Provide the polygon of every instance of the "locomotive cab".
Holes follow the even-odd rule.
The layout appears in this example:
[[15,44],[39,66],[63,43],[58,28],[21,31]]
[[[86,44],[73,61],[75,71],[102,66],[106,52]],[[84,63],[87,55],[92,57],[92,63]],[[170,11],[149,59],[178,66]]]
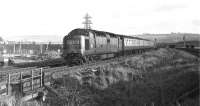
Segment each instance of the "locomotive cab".
[[73,62],[78,60],[80,62],[82,61],[80,60],[82,57],[84,49],[83,48],[84,44],[83,46],[84,43],[83,42],[84,40],[82,35],[71,36],[69,35],[70,36],[66,36],[63,42],[64,43],[63,50],[64,48],[63,54],[63,58],[64,56],[66,60],[70,62]]

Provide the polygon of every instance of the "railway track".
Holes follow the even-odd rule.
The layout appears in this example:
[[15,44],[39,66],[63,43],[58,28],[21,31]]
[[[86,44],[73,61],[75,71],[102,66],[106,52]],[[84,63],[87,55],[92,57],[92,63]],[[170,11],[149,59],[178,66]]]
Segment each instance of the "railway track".
[[[66,65],[70,65],[69,64],[64,58],[56,58],[58,59],[53,59],[45,60],[37,62],[23,63],[14,64],[13,67],[19,68],[34,67],[40,68],[45,67],[61,67]],[[129,56],[141,54],[145,51],[136,53],[132,54],[127,54],[123,56],[118,57],[114,57],[111,59],[115,58],[128,57]],[[153,50],[151,49],[147,51]]]
[[[16,69],[10,68],[2,69],[4,70],[0,71],[0,74],[5,73],[5,74],[9,73],[22,72],[26,70],[31,70],[35,69],[42,68],[46,71],[47,70],[62,70],[67,68],[78,67],[85,67],[95,65],[106,63],[114,62],[123,60],[129,57],[134,56],[139,54],[131,54],[133,55],[128,55],[124,56],[116,57],[104,60],[94,61],[87,63],[83,63],[85,64],[79,65],[67,66],[67,64],[63,64],[63,62],[60,63],[61,66],[58,66],[52,67],[47,64],[49,63],[53,64],[51,65],[59,64],[59,61],[61,60],[58,60],[53,63],[53,60],[52,60],[49,62],[45,63],[45,61],[37,63],[38,64],[43,64],[41,65],[35,65],[28,67],[29,66],[25,67],[16,67]],[[26,64],[30,64],[32,63],[28,63]],[[34,61],[33,65],[35,63]],[[62,59],[61,61],[63,61]]]
[[69,66],[50,67],[43,67],[39,68],[35,67],[22,68],[7,70],[0,71],[0,82],[5,81],[7,81],[9,73],[11,76],[11,74],[16,75],[16,78],[12,78],[14,79],[12,80],[19,79],[21,73],[26,73],[27,76],[30,76],[32,70],[33,71],[37,71],[42,70],[42,72],[43,72],[45,76],[44,77],[48,76],[48,77],[52,75],[53,74],[60,72],[65,72],[65,74],[68,74],[84,70],[85,69],[92,68],[96,68],[100,66],[107,65],[110,63],[114,63],[119,62],[123,60],[129,56],[123,56],[121,57],[114,58],[107,60],[97,61],[83,64],[83,65]]
[[52,67],[56,67],[66,65],[66,61],[62,58],[56,58],[58,59],[53,59],[45,60],[37,62],[23,63],[14,64],[14,65],[12,66],[21,68],[30,67],[39,67],[37,68],[44,67],[48,67],[46,66]]
[[[6,70],[0,71],[0,95],[8,94],[12,93],[9,91],[10,87],[10,85],[20,84],[22,89],[21,89],[24,94],[28,95],[37,90],[39,90],[43,88],[43,85],[47,86],[51,86],[53,80],[51,79],[53,78],[57,78],[52,76],[64,77],[62,76],[64,75],[77,72],[82,71],[88,68],[95,68],[99,66],[100,65],[105,65],[112,62],[116,62],[116,59],[110,59],[112,60],[107,60],[90,63],[76,66],[71,66],[73,67],[68,66],[54,67],[55,68],[48,67],[44,67],[40,68],[34,67],[22,68],[10,70]],[[118,60],[122,59],[125,57],[117,59]],[[9,86],[7,86],[8,84]],[[1,89],[2,88],[4,89]]]
[[132,54],[130,55],[122,56],[109,59],[105,60],[94,61],[89,63],[85,63],[81,65],[71,66],[63,66],[51,67],[47,66],[41,67],[37,68],[39,67],[32,67],[22,68],[7,70],[0,71],[0,80],[2,76],[5,76],[9,74],[18,73],[25,73],[27,71],[37,70],[41,69],[45,74],[46,75],[51,75],[53,73],[65,71],[66,75],[68,73],[76,72],[74,71],[80,71],[88,68],[92,68],[95,69],[95,68],[100,66],[107,65],[109,63],[115,63],[120,62],[125,59],[130,57],[133,56],[140,55],[138,54]]
[[200,57],[200,49],[198,48],[175,48],[179,50],[185,51],[198,57]]
[[[38,66],[39,65],[32,65],[35,67],[21,67],[23,68],[17,67],[17,69],[9,69],[0,71],[0,83],[4,81],[5,82],[9,79],[9,75],[13,74],[14,75],[17,77],[12,79],[14,80],[18,80],[20,79],[20,75],[24,74],[30,77],[31,77],[32,73],[34,73],[34,71],[41,73],[42,72],[44,76],[44,79],[46,76],[48,81],[49,80],[48,77],[51,77],[57,73],[62,72],[62,70],[65,74],[69,74],[73,72],[79,72],[77,71],[87,70],[88,68],[93,69],[94,69],[100,66],[108,65],[108,63],[114,63],[121,62],[123,60],[132,56],[135,56],[143,53],[142,51],[141,53],[125,55],[123,56],[115,57],[108,59],[104,60],[94,61],[87,63],[85,63],[81,65],[70,66],[66,66],[66,64],[63,64],[63,59],[61,60],[58,59],[54,62],[53,60],[49,62],[55,67],[49,66],[48,67],[48,63],[43,64]],[[61,61],[60,65],[59,63],[59,61]],[[55,65],[55,64],[59,64],[59,65]],[[38,62],[37,64],[39,64]],[[41,66],[43,67],[40,67]]]

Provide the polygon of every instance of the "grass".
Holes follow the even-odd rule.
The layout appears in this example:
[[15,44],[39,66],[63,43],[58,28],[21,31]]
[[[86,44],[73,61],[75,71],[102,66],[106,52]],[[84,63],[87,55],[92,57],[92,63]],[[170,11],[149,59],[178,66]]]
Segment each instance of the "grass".
[[[195,56],[188,54],[184,52],[171,49],[160,49],[160,50],[147,53],[126,59],[120,63],[115,64],[111,64],[107,66],[97,68],[95,72],[90,72],[75,74],[64,76],[64,78],[55,80],[55,87],[53,87],[61,97],[61,98],[56,97],[50,93],[48,96],[55,99],[51,105],[51,106],[58,105],[56,106],[68,105],[70,102],[70,105],[76,105],[78,104],[84,106],[131,106],[129,105],[140,106],[150,105],[154,104],[156,106],[175,106],[178,98],[187,92],[199,87],[199,70],[198,61]],[[183,106],[187,105],[190,106],[198,106],[198,102],[199,95],[185,98],[181,101],[177,101]]]

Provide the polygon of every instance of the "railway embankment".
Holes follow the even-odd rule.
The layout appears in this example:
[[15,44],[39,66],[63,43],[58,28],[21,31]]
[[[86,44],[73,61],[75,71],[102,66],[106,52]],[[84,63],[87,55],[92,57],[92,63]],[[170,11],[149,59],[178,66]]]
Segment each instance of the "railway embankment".
[[66,104],[70,105],[74,104],[75,105],[79,104],[84,106],[88,105],[107,106],[126,105],[124,106],[133,105],[141,106],[147,105],[164,106],[164,105],[168,106],[187,105],[198,106],[199,90],[199,60],[197,57],[190,54],[186,52],[173,49],[160,49],[153,51],[147,52],[143,54],[129,57],[121,61],[114,62],[105,64],[101,66],[94,68],[83,68],[82,70],[69,74],[65,74],[65,72],[61,72],[53,75],[54,79],[54,83],[51,89],[47,95],[47,98],[44,103],[52,106],[57,105],[61,105]]

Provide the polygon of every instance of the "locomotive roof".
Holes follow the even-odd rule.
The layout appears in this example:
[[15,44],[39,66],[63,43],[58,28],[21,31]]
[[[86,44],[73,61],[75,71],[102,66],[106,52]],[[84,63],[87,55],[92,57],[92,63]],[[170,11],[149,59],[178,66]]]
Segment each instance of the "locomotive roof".
[[118,37],[118,36],[122,37],[131,38],[137,39],[150,41],[150,40],[137,37],[129,36],[125,35],[115,34],[110,32],[100,31],[89,29],[84,29],[78,28],[73,30],[67,35],[70,36],[83,35],[88,36],[89,34],[89,32],[94,33],[98,35],[101,35],[106,36],[106,34],[108,34],[114,37]]

